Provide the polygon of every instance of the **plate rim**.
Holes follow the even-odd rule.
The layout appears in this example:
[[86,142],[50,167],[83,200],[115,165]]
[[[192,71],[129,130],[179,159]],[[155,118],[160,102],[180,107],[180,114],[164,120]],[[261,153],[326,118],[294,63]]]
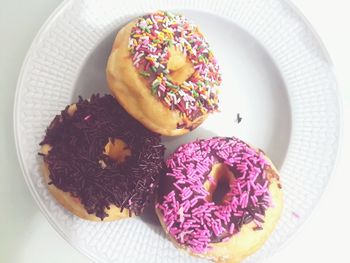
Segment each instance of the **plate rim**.
[[343,112],[343,98],[341,89],[339,88],[339,84],[336,72],[336,67],[330,54],[327,48],[320,35],[315,28],[309,19],[304,15],[299,7],[291,0],[279,0],[286,3],[292,10],[301,20],[305,24],[307,29],[316,39],[318,43],[328,65],[334,77],[334,94],[336,97],[339,122],[338,136],[336,144],[337,144],[337,149],[335,152],[335,156],[333,165],[328,177],[327,177],[325,185],[323,191],[319,195],[318,201],[314,203],[310,210],[308,215],[300,220],[301,223],[296,227],[294,233],[286,240],[282,242],[279,249],[285,248],[296,236],[300,234],[301,230],[305,227],[306,223],[312,219],[312,216],[319,207],[321,203],[325,196],[325,194],[334,179],[334,175],[336,171],[339,164],[340,157],[343,147],[341,143],[343,140],[343,129],[344,125]]
[[[20,149],[20,136],[18,132],[18,126],[19,114],[18,107],[20,100],[20,91],[23,84],[23,77],[26,72],[27,65],[31,57],[35,47],[39,41],[43,33],[47,30],[58,15],[71,5],[73,4],[74,0],[63,0],[50,14],[35,35],[30,45],[29,46],[19,71],[14,98],[13,111],[13,124],[14,134],[16,153],[22,175],[33,198],[38,206],[40,211],[58,234],[76,250],[91,260],[100,262],[93,253],[81,246],[73,245],[71,238],[64,233],[59,227],[54,218],[50,216],[46,208],[34,187],[31,179],[27,176],[28,172],[24,164],[23,155]],[[279,249],[284,248],[289,242],[295,238],[302,228],[319,206],[323,199],[326,191],[328,190],[330,183],[334,178],[334,174],[338,166],[341,152],[343,147],[341,143],[343,140],[343,128],[344,124],[343,117],[343,97],[339,85],[336,72],[336,68],[334,64],[331,56],[322,39],[306,16],[304,15],[299,7],[290,0],[279,0],[285,3],[300,19],[310,33],[316,40],[334,78],[334,94],[336,98],[336,107],[338,111],[339,129],[337,130],[338,134],[336,142],[336,148],[334,162],[326,180],[323,190],[319,195],[318,201],[313,204],[307,216],[301,219],[293,234],[283,242],[281,242]]]

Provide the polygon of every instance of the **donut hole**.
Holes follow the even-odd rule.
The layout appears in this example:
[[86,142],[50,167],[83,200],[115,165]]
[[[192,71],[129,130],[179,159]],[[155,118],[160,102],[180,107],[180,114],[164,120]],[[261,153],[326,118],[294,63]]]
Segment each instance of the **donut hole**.
[[191,77],[194,72],[194,67],[192,63],[183,52],[175,48],[170,48],[169,51],[170,54],[169,59],[167,64],[167,68],[169,71],[169,79],[176,83],[180,84],[186,81]]
[[77,106],[74,102],[74,104],[72,104],[68,107],[67,112],[70,116],[73,116],[77,110]]
[[217,164],[215,164],[212,168],[207,180],[204,185],[205,189],[209,192],[209,196],[208,194],[207,199],[209,202],[213,202],[216,204],[222,204],[224,200],[226,200],[227,195],[230,191],[230,185],[233,181],[235,177],[228,165],[221,163]]
[[230,190],[229,181],[224,177],[223,177],[219,179],[216,189],[213,191],[212,196],[212,201],[216,204],[221,204],[223,201],[226,195]]
[[131,156],[131,151],[127,144],[122,140],[121,139],[117,139],[109,138],[109,140],[107,144],[105,145],[104,150],[104,154],[106,154],[110,158],[120,164],[124,163],[127,157]]
[[44,155],[48,155],[50,150],[52,149],[52,146],[49,144],[46,144],[42,145],[40,152],[40,153]]

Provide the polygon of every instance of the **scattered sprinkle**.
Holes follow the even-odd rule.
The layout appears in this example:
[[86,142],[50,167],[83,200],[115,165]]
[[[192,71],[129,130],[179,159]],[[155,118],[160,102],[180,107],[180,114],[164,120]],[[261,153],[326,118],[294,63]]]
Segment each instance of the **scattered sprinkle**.
[[292,216],[296,218],[296,219],[300,219],[300,215],[297,213],[293,211],[292,212]]
[[237,117],[236,120],[238,124],[242,121],[242,116],[241,118],[240,113],[237,113]]

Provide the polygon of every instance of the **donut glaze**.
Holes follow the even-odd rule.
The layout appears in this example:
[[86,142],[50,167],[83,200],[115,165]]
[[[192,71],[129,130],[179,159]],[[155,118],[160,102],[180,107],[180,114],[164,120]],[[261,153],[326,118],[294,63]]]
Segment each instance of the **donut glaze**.
[[197,26],[182,16],[159,11],[141,17],[129,23],[119,31],[114,43],[107,67],[107,79],[111,90],[123,107],[133,116],[151,130],[166,135],[181,135],[195,128],[203,122],[209,113],[217,111],[218,107],[218,87],[221,83],[221,76],[218,65],[208,43]]
[[78,102],[69,106],[54,118],[47,130],[44,140],[40,143],[42,146],[40,155],[44,158],[44,177],[49,189],[54,196],[63,206],[76,215],[82,218],[95,221],[105,220],[109,221],[140,214],[153,196],[158,186],[159,176],[164,168],[164,146],[160,144],[160,136],[145,128],[130,116],[124,110],[111,95],[102,96],[94,95],[88,101],[80,98]]
[[[218,137],[210,139],[197,141],[180,146],[169,158],[166,162],[168,169],[165,177],[161,179],[160,189],[156,209],[157,213],[164,228],[176,245],[187,250],[194,255],[201,256],[220,261],[237,262],[254,252],[263,244],[273,229],[280,215],[282,207],[282,196],[278,173],[271,162],[262,151],[253,148],[237,138],[223,138]],[[220,179],[226,183],[228,190],[220,200],[213,200],[215,188],[220,187]]]

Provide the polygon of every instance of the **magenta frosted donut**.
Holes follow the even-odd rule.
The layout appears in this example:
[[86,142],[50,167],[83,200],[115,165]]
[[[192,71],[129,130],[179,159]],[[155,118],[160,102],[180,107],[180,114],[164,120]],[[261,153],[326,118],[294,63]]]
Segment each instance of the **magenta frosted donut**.
[[283,201],[281,187],[278,173],[271,161],[262,151],[254,148],[236,138],[226,138],[217,137],[210,139],[198,140],[181,146],[170,156],[166,163],[168,170],[161,180],[160,191],[156,207],[157,214],[164,229],[175,244],[195,255],[217,260],[228,260],[232,262],[238,262],[261,247],[271,233],[280,216]]

